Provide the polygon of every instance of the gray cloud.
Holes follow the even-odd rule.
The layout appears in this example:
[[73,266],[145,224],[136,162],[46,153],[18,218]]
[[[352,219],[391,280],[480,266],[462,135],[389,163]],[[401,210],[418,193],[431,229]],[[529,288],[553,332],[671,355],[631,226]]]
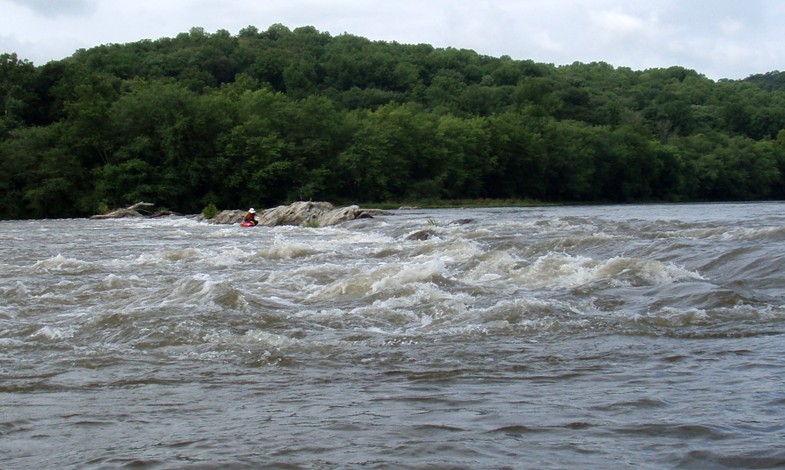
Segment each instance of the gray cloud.
[[8,0],[12,3],[29,8],[34,12],[39,15],[52,18],[64,16],[78,16],[90,13],[94,11],[96,7],[96,0]]

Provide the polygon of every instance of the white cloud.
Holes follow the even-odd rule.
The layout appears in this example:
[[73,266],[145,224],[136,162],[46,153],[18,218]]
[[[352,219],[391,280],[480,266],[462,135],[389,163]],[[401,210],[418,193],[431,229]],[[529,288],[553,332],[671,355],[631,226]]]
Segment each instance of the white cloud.
[[594,12],[594,11],[589,14],[590,21],[603,30],[625,34],[640,33],[644,30],[645,21],[638,17],[618,11],[608,11]]
[[85,14],[93,11],[96,5],[96,0],[59,0],[55,1],[49,0],[8,0],[11,2],[28,8],[37,14],[45,17],[76,16]]
[[745,29],[744,23],[735,19],[729,18],[721,21],[719,25],[722,32],[727,35],[733,35],[737,34],[741,32]]
[[785,61],[781,24],[785,23],[785,3],[778,0],[689,0],[431,0],[399,0],[395,2],[381,0],[175,0],[0,0],[0,52],[15,52],[37,64],[71,55],[77,48],[174,36],[193,27],[204,27],[209,33],[223,28],[234,34],[250,24],[264,30],[277,22],[293,28],[309,25],[338,36],[344,32],[372,39],[473,49],[483,54],[559,64],[600,61],[636,69],[680,65],[697,70],[712,78],[739,78],[780,68]]
[[533,44],[538,48],[550,53],[556,53],[563,54],[566,48],[565,45],[553,39],[550,34],[546,31],[539,31],[534,37]]

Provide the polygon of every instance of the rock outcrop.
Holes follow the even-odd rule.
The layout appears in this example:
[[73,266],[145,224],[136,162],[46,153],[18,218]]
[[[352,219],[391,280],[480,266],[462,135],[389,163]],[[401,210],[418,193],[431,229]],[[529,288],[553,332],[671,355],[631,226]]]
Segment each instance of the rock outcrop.
[[[391,212],[374,209],[363,209],[356,205],[338,208],[327,202],[300,201],[289,205],[284,205],[258,212],[259,225],[269,226],[288,225],[300,225],[317,227],[330,226],[357,219],[372,218],[377,215],[387,215]],[[112,219],[130,217],[154,217],[168,215],[181,215],[170,212],[160,212],[152,214],[143,214],[141,207],[154,205],[149,203],[139,203],[127,208],[115,210],[106,214],[94,215],[91,219]],[[204,220],[217,224],[235,224],[241,222],[246,212],[242,210],[223,210],[211,219],[205,219],[203,215],[196,216],[197,220]]]
[[196,218],[199,220],[206,220],[213,223],[220,224],[227,224],[240,223],[245,215],[246,211],[240,210],[226,210],[219,212],[216,216],[211,219],[205,219],[201,214]]
[[144,215],[139,211],[143,211],[142,207],[153,207],[154,203],[140,202],[126,208],[117,209],[108,213],[104,214],[95,215],[90,218],[95,219],[111,219],[133,217],[141,217]]
[[423,229],[425,230],[420,230],[410,234],[406,238],[406,240],[421,241],[428,240],[434,237],[436,232],[430,229]]
[[141,213],[135,210],[128,208],[121,208],[123,209],[118,209],[105,214],[94,215],[89,218],[94,219],[115,219],[119,218],[140,217],[144,217]]
[[[327,202],[298,201],[289,205],[284,205],[262,211],[257,214],[259,218],[259,225],[267,226],[290,225],[301,225],[319,227],[335,225],[351,220],[369,218],[379,215],[386,215],[391,213],[382,210],[364,209],[356,205],[338,208]],[[246,212],[241,210],[225,210],[216,215],[210,222],[221,224],[229,224],[241,222]]]

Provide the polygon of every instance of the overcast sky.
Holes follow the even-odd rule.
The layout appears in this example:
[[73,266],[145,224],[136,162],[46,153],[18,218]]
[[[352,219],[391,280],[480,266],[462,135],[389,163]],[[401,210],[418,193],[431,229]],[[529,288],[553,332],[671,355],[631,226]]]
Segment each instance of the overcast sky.
[[357,0],[0,0],[0,52],[13,52],[37,65],[69,56],[79,49],[110,43],[122,43],[173,36],[199,26],[209,33],[224,29],[234,35],[251,24],[263,31],[277,22],[294,29],[300,26],[314,26],[317,30],[335,35],[347,33],[372,39],[410,44],[425,43],[440,47],[466,48],[495,57],[503,55],[559,65],[575,62],[601,61],[638,70],[678,65],[693,69],[713,79],[741,79],[753,74],[785,69],[785,0]]

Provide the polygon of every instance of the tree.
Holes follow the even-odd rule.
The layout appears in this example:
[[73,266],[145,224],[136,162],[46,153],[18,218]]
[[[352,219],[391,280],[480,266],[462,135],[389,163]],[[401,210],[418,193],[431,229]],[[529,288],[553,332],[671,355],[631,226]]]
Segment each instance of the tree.
[[353,199],[380,201],[404,197],[411,190],[417,187],[417,181],[427,180],[433,177],[434,164],[433,141],[434,122],[431,116],[417,113],[413,106],[401,106],[389,104],[373,112],[356,112],[350,114],[354,131],[352,140],[346,149],[337,156],[338,176],[347,183],[346,194]]
[[34,127],[16,130],[0,147],[0,168],[4,177],[0,180],[0,213],[5,218],[41,218],[68,217],[76,214],[83,215],[90,210],[90,206],[85,188],[89,181],[88,175],[73,154],[69,153],[68,149],[60,144],[60,127],[55,125],[47,127]]
[[37,67],[13,54],[0,54],[0,198],[0,217],[85,215],[103,205],[124,205],[141,197],[178,211],[197,211],[209,203],[224,207],[281,203],[297,199],[377,201],[388,199],[489,197],[591,202],[602,201],[762,199],[785,197],[785,153],[780,141],[785,124],[785,96],[779,72],[737,81],[714,81],[681,66],[638,71],[597,61],[560,66],[482,55],[470,50],[376,41],[348,34],[333,37],[308,25],[291,30],[277,23],[264,31],[250,25],[234,36],[224,29],[211,33],[197,27],[171,38],[105,45],[77,51],[69,58]]
[[489,155],[489,134],[484,120],[479,118],[461,119],[450,115],[439,117],[436,138],[439,146],[438,151],[439,171],[437,179],[442,189],[440,193],[419,196],[453,199],[468,198],[477,198],[486,196],[486,190],[484,186],[485,179],[491,171],[493,161]]
[[[114,140],[113,163],[115,168],[123,168],[122,163],[133,161],[132,167],[145,178],[138,183],[148,185],[156,191],[156,202],[161,205],[190,211],[201,209],[201,201],[210,186],[210,173],[206,171],[217,150],[215,143],[226,125],[225,109],[221,107],[209,96],[200,96],[172,82],[167,81],[141,82],[133,83],[131,92],[124,95],[114,103],[110,111],[111,131]],[[126,200],[126,193],[102,193],[101,197],[113,204],[135,202]],[[102,188],[115,187],[110,183],[105,183]],[[105,178],[110,175],[105,172],[101,176]]]
[[9,130],[26,125],[30,122],[37,102],[37,96],[32,89],[35,84],[36,70],[32,63],[25,60],[20,60],[15,53],[0,54],[0,138]]

